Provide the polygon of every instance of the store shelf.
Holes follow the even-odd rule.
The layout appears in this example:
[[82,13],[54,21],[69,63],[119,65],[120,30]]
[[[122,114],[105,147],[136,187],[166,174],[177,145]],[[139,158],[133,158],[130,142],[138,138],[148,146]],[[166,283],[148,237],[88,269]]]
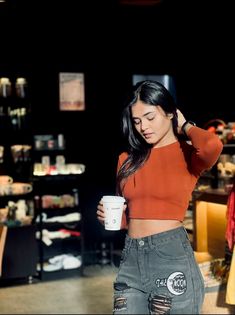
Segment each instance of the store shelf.
[[0,282],[6,284],[9,282],[13,282],[17,279],[28,282],[36,275],[36,265],[38,257],[37,243],[35,236],[36,227],[32,222],[32,218],[34,214],[33,189],[31,180],[32,176],[32,162],[31,157],[33,140],[32,135],[31,112],[31,102],[29,98],[27,81],[22,78],[19,80],[10,78],[8,86],[4,86],[0,77],[0,145],[1,149],[0,170],[0,175],[6,175],[12,179],[7,184],[1,183],[0,203],[1,213],[1,223],[7,225],[8,229],[4,251],[2,267],[3,271]]
[[[51,175],[33,176],[35,200],[35,221],[37,228],[37,235],[39,250],[38,273],[41,280],[59,279],[71,276],[82,275],[83,267],[83,222],[82,213],[79,202],[79,189],[81,185],[81,174],[57,174]],[[67,270],[62,267],[57,270],[53,269],[58,267],[50,261],[55,259],[57,256],[69,255],[71,259],[75,260],[80,256],[81,266]],[[37,150],[34,163],[40,163],[41,159],[40,155],[47,155],[47,150]],[[58,150],[50,150],[50,158],[48,161],[53,163]],[[63,230],[70,231],[71,235],[68,237],[63,236]],[[65,163],[66,150],[63,150],[63,160]],[[48,265],[53,271],[44,270]],[[46,167],[51,168],[50,164]],[[43,162],[42,167],[43,170]]]

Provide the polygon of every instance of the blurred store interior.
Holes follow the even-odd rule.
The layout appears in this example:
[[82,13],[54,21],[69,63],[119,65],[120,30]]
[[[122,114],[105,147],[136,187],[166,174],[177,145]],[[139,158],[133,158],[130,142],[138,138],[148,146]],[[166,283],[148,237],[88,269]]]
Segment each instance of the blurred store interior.
[[[198,126],[227,129],[228,123],[232,130],[235,114],[233,107],[233,56],[234,56],[232,11],[228,2],[195,0],[160,0],[156,1],[118,0],[50,1],[6,0],[0,4],[1,38],[0,61],[0,78],[9,78],[13,87],[18,78],[26,78],[29,95],[30,121],[24,140],[20,139],[20,133],[13,133],[3,126],[0,126],[0,145],[18,145],[27,138],[35,150],[36,142],[46,140],[34,137],[40,135],[49,136],[48,147],[57,135],[63,135],[66,151],[66,163],[85,165],[85,172],[78,179],[79,200],[83,219],[83,228],[84,264],[89,265],[106,258],[100,256],[102,250],[121,249],[125,232],[106,232],[96,219],[96,206],[102,195],[114,194],[117,157],[124,147],[120,131],[120,117],[126,94],[135,81],[146,77],[169,78],[168,83],[179,107],[188,119],[195,121]],[[78,73],[84,75],[84,108],[80,110],[63,110],[60,106],[60,84],[59,77],[61,73]],[[235,152],[235,147],[227,152],[226,162],[230,162]],[[33,157],[28,171],[32,171]],[[229,143],[235,143],[235,137]],[[222,130],[216,129],[220,135]],[[1,175],[11,175],[3,172]]]

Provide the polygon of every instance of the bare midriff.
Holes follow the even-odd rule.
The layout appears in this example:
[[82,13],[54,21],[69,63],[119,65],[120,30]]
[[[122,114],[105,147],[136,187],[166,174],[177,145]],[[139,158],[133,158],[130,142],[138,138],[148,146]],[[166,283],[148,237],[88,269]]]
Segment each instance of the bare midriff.
[[139,238],[144,237],[163,232],[182,226],[182,222],[177,220],[157,220],[137,219],[130,219],[128,226],[128,235],[132,238]]

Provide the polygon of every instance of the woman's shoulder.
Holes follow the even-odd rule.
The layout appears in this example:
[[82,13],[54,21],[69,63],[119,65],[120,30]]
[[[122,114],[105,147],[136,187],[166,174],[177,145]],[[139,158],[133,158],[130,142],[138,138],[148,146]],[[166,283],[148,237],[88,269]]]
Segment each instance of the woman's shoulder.
[[128,156],[128,153],[125,151],[124,151],[120,153],[119,156],[119,160],[120,162],[124,162],[124,159],[125,161]]
[[119,154],[118,159],[118,165],[117,163],[118,167],[117,170],[119,170],[122,165],[127,158],[128,156],[127,152],[123,152]]

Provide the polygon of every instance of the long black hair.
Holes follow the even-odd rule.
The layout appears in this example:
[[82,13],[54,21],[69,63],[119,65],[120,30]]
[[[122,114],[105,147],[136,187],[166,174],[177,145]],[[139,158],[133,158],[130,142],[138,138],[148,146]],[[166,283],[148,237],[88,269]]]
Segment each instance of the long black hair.
[[140,168],[149,157],[152,146],[145,141],[137,131],[133,123],[132,117],[131,108],[138,100],[148,105],[153,106],[159,106],[163,109],[166,114],[173,114],[172,122],[173,124],[173,131],[178,138],[177,128],[178,124],[177,115],[177,109],[176,104],[173,97],[167,89],[160,83],[156,81],[150,80],[146,80],[137,83],[134,87],[126,101],[126,105],[122,113],[121,124],[121,129],[123,136],[124,140],[127,144],[127,150],[128,156],[120,168],[117,177],[117,190],[120,195],[122,192],[123,182],[139,168]]

